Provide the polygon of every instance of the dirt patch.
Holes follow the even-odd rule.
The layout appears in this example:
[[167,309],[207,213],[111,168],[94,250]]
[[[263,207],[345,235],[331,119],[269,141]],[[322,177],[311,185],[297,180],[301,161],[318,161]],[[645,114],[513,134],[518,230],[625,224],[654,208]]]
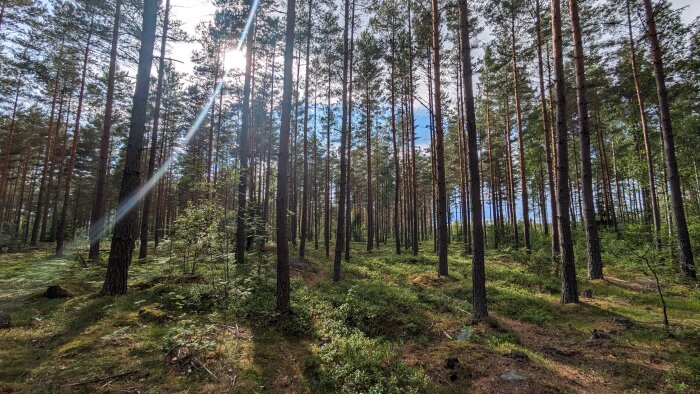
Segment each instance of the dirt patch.
[[671,368],[670,364],[659,358],[654,350],[640,346],[628,346],[615,339],[620,332],[620,324],[607,320],[600,320],[600,325],[586,336],[572,328],[544,327],[515,320],[500,316],[495,316],[502,326],[507,327],[519,337],[521,345],[541,356],[562,377],[570,381],[582,390],[595,392],[605,388],[606,391],[622,391],[630,385],[651,390],[660,390],[664,382],[664,378]]
[[582,391],[575,383],[566,378],[554,373],[543,365],[531,361],[524,357],[513,357],[514,353],[503,354],[486,349],[473,342],[450,340],[446,338],[426,345],[410,344],[403,348],[402,358],[411,366],[423,369],[433,382],[444,387],[448,387],[453,392],[498,393],[534,393],[578,392]]

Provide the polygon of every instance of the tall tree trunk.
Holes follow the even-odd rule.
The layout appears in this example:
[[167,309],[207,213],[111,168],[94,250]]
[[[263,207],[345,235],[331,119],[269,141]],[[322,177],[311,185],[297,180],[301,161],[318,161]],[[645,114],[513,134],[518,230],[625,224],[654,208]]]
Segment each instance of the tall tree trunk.
[[443,129],[440,64],[440,21],[439,0],[432,0],[432,45],[433,49],[434,99],[435,144],[437,167],[437,189],[438,194],[437,205],[438,252],[438,275],[449,275],[447,256],[448,252],[447,225],[447,194],[445,182],[445,165],[444,142],[444,133]]
[[134,95],[129,136],[127,142],[124,168],[119,197],[119,202],[106,275],[102,291],[106,295],[126,294],[127,286],[128,272],[135,244],[135,234],[138,227],[137,219],[138,215],[131,201],[139,186],[139,167],[144,136],[149,93],[149,87],[157,22],[158,0],[144,0],[143,23],[140,42],[141,43],[135,91]]
[[22,176],[20,182],[20,193],[16,211],[15,216],[16,216],[15,221],[14,231],[13,233],[16,239],[19,240],[21,222],[22,214],[22,209],[24,202],[25,191],[27,178],[29,171],[30,156],[28,154],[23,161],[22,168]]
[[287,235],[288,177],[290,128],[292,104],[293,62],[296,13],[296,0],[288,0],[287,5],[284,60],[283,91],[281,106],[282,110],[281,117],[278,171],[276,208],[277,214],[277,300],[276,307],[278,312],[283,313],[289,312],[290,294],[289,256]]
[[280,139],[279,162],[277,166],[277,283],[277,311],[281,313],[289,312],[289,246],[287,242],[287,186],[289,171],[289,130],[292,114],[292,67],[294,63],[294,26],[296,22],[296,0],[288,0],[287,5],[287,24],[285,36],[284,57],[284,72],[282,94],[282,112],[280,130]]
[[89,255],[90,260],[99,260],[99,252],[100,238],[103,234],[106,221],[104,205],[105,205],[105,192],[107,188],[107,173],[108,169],[110,137],[111,130],[117,63],[118,46],[121,18],[121,12],[122,0],[116,0],[110,55],[110,62],[107,83],[107,93],[102,132],[100,143],[98,163],[98,170],[89,231],[90,246]]
[[[59,106],[62,105],[62,92],[59,92],[59,83],[61,72],[60,66],[55,76],[53,91],[53,95],[47,134],[47,140],[44,155],[42,171],[37,202],[37,207],[35,215],[35,219],[32,228],[30,246],[36,246],[39,233],[39,229],[43,220],[43,213],[45,206],[45,194],[48,194],[46,182],[48,176],[52,176],[49,172],[49,162],[52,154],[53,146],[53,133],[54,121],[60,124],[60,109],[58,116],[54,119],[57,100],[61,100]],[[62,45],[58,55],[62,55]]]
[[373,189],[372,168],[372,141],[371,126],[372,128],[371,118],[372,114],[371,109],[371,98],[370,94],[369,83],[367,83],[365,96],[366,110],[366,150],[367,172],[367,242],[366,251],[371,252],[373,248],[374,236],[374,205],[372,187]]
[[472,255],[472,299],[474,319],[481,319],[488,315],[486,299],[484,252],[484,235],[483,231],[480,181],[475,108],[472,75],[472,67],[469,25],[469,14],[467,0],[459,0],[460,20],[461,60],[465,111],[467,122],[467,145],[469,176],[469,187],[471,208]]
[[396,89],[395,82],[396,72],[395,74],[396,62],[396,46],[394,33],[392,30],[392,36],[390,40],[391,52],[391,66],[390,85],[391,127],[393,152],[394,170],[395,179],[394,180],[394,201],[393,224],[393,229],[395,244],[395,254],[401,254],[401,243],[399,223],[399,207],[401,183],[400,172],[400,168],[398,154],[397,140],[395,99]]
[[353,75],[354,53],[355,12],[355,1],[352,0],[351,7],[350,38],[350,42],[348,92],[347,148],[347,163],[346,186],[346,226],[345,249],[345,260],[350,262],[351,230],[351,184],[351,178],[352,168],[351,164],[352,148],[352,120],[353,98]]
[[513,241],[516,248],[519,247],[519,235],[516,208],[515,185],[515,178],[513,167],[514,163],[513,162],[511,132],[509,105],[508,97],[504,97],[504,104],[505,109],[504,116],[504,139],[506,159],[507,179],[507,190],[508,208],[512,230]]
[[631,65],[633,79],[638,107],[640,114],[640,121],[642,129],[646,158],[648,183],[652,218],[654,229],[654,244],[659,253],[661,250],[661,229],[658,197],[656,193],[653,159],[646,116],[641,88],[637,72],[635,44],[632,29],[630,0],[626,0],[626,6],[627,12],[628,34],[630,47]]
[[331,86],[332,70],[330,53],[327,53],[328,72],[327,91],[327,114],[326,137],[326,158],[325,162],[324,213],[324,242],[325,254],[327,258],[330,257],[330,239],[331,235],[330,220],[330,197],[331,193],[330,186],[330,144],[331,122],[332,113],[331,100]]
[[303,261],[305,254],[305,250],[307,237],[309,216],[308,191],[309,186],[308,173],[308,124],[309,102],[310,97],[309,90],[310,55],[311,49],[312,23],[312,11],[313,0],[309,0],[309,5],[307,26],[306,49],[305,78],[305,99],[304,110],[303,133],[303,179],[302,202],[301,235],[299,250],[299,256]]
[[417,256],[419,243],[418,232],[418,212],[417,199],[418,185],[416,171],[416,148],[415,144],[416,138],[415,132],[414,99],[413,61],[413,42],[412,33],[413,29],[411,12],[412,0],[408,0],[408,51],[409,55],[408,60],[408,79],[410,119],[411,157],[411,167],[413,192],[411,198],[411,205],[413,213],[412,242],[412,250],[413,256]]
[[[275,76],[275,64],[277,44],[275,39],[272,46],[271,63],[271,76],[269,120],[269,130],[268,141],[273,140],[273,132],[274,122],[273,118],[274,110],[274,98],[275,92],[274,88]],[[270,180],[271,176],[271,149],[268,143],[266,150],[265,189],[263,200],[263,220],[266,225],[268,223],[269,215]]]
[[499,185],[498,187],[493,151],[492,136],[490,116],[490,106],[488,86],[488,80],[485,83],[485,103],[487,138],[487,151],[489,163],[490,182],[490,193],[492,213],[492,223],[494,235],[494,249],[497,249],[499,244],[499,229],[497,203],[497,187],[500,189]]
[[77,154],[77,150],[80,137],[80,125],[84,96],[88,62],[89,58],[91,42],[93,31],[93,20],[91,20],[84,54],[79,97],[76,113],[76,117],[71,148],[71,152],[66,170],[66,174],[65,189],[63,199],[63,204],[56,234],[56,248],[55,253],[57,257],[62,257],[64,253],[63,249],[65,237],[65,232],[68,206],[69,204],[71,183]]
[[317,80],[315,80],[314,99],[314,128],[313,133],[314,137],[313,150],[314,154],[313,165],[313,216],[314,228],[313,230],[314,246],[315,251],[319,249],[319,234],[320,230],[319,207],[319,199],[320,199],[318,183],[318,166],[319,162],[318,145],[317,115],[318,105],[318,87]]
[[530,235],[529,201],[528,195],[525,156],[523,135],[522,114],[520,98],[519,76],[516,53],[515,32],[515,15],[512,15],[511,22],[511,44],[512,68],[516,113],[516,122],[518,131],[519,162],[521,190],[521,206],[523,217],[524,239],[525,248],[528,254],[531,248]]
[[556,122],[557,162],[557,211],[559,227],[562,267],[561,274],[562,283],[561,296],[561,303],[578,303],[578,295],[574,259],[573,243],[569,217],[570,197],[569,181],[567,124],[566,109],[566,98],[563,61],[561,17],[560,0],[552,0],[551,5],[554,70],[556,89]]
[[350,0],[345,0],[343,44],[343,65],[342,88],[342,108],[341,129],[339,157],[340,161],[339,188],[337,197],[338,201],[337,224],[335,251],[333,269],[333,281],[336,282],[340,280],[340,273],[342,255],[344,244],[345,229],[346,179],[346,156],[348,125],[348,82],[349,60],[349,40],[348,36],[350,23]]
[[[157,138],[159,127],[161,107],[161,103],[163,94],[163,83],[168,29],[169,25],[170,5],[170,0],[166,0],[165,10],[161,43],[157,84],[153,124],[151,134],[151,142],[146,181],[147,182],[153,177],[155,166],[155,158],[157,150]],[[148,231],[153,194],[152,190],[146,190],[146,194],[143,206],[143,210],[141,220],[139,259],[146,259],[148,250]]]
[[547,108],[547,103],[545,94],[543,62],[542,57],[542,46],[543,46],[541,29],[540,2],[536,0],[536,24],[537,46],[539,88],[541,112],[544,128],[544,140],[547,169],[547,177],[550,194],[549,196],[550,210],[552,218],[552,256],[554,260],[559,252],[559,236],[556,212],[556,188],[554,178],[554,171],[553,169],[551,131],[550,119]]
[[590,123],[589,119],[587,86],[585,72],[581,31],[578,8],[578,0],[568,0],[574,46],[574,62],[576,77],[577,106],[580,129],[581,174],[583,194],[583,215],[587,244],[588,279],[602,279],[603,275],[600,245],[597,226],[593,192],[593,178],[591,158]]
[[675,149],[674,139],[670,114],[670,109],[663,65],[662,53],[657,32],[653,8],[651,0],[644,0],[646,18],[647,32],[651,46],[651,53],[658,98],[661,127],[663,138],[670,192],[670,196],[678,243],[680,269],[686,277],[696,278],[696,269],[694,265],[692,249],[687,226]]
[[298,217],[297,191],[298,187],[297,176],[298,144],[299,124],[300,82],[301,62],[301,48],[300,45],[297,49],[296,79],[295,80],[296,84],[295,91],[293,123],[293,129],[291,143],[291,158],[290,191],[291,195],[289,203],[290,217],[290,228],[291,244],[296,247],[297,243]]
[[15,95],[12,112],[8,135],[4,142],[6,144],[2,152],[2,164],[0,167],[0,201],[3,203],[0,206],[0,233],[2,233],[4,222],[3,218],[5,211],[9,212],[11,210],[11,206],[9,203],[9,196],[7,193],[7,187],[10,176],[11,159],[13,152],[14,145],[13,141],[19,100],[23,77],[20,75],[17,81],[17,86],[15,90]]
[[[246,192],[248,176],[248,136],[251,122],[250,117],[252,73],[254,45],[255,27],[255,18],[246,38],[246,67],[245,71],[241,120],[241,129],[239,137],[239,162],[240,174],[238,186],[238,211],[236,225],[236,231],[235,256],[237,264],[243,264],[246,245]],[[250,1],[249,13],[254,12],[253,7],[253,0]]]

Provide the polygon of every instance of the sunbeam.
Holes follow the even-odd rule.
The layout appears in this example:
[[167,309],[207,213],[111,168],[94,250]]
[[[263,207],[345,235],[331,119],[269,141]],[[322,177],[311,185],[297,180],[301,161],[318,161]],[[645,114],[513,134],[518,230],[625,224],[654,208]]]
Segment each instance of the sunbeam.
[[[224,72],[214,90],[210,95],[206,103],[184,137],[180,142],[180,146],[186,146],[194,136],[205,119],[208,112],[214,103],[216,98],[221,91],[226,77],[231,70],[237,70],[245,67],[245,55],[242,48],[244,42],[252,25],[255,14],[259,6],[260,0],[255,0],[252,5],[245,26],[235,49],[227,54],[232,59],[224,66]],[[180,153],[175,151],[168,159],[153,175],[147,182],[118,205],[116,211],[114,219],[107,225],[109,213],[92,225],[96,226],[100,231],[95,231],[89,240],[90,244],[98,241],[105,233],[109,231],[149,193],[168,170],[179,158]]]

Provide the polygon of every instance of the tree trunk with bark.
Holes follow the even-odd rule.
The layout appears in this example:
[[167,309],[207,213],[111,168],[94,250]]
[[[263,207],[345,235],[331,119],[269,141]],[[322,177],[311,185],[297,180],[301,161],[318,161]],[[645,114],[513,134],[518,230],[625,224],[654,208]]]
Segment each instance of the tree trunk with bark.
[[[246,62],[244,82],[241,121],[241,130],[239,136],[239,168],[240,176],[238,186],[238,211],[236,225],[235,259],[237,264],[243,264],[246,246],[246,192],[248,176],[248,136],[251,123],[250,114],[252,74],[255,27],[254,18],[251,26],[246,38]],[[253,12],[253,1],[250,2],[249,12]]]
[[345,17],[343,39],[343,61],[342,90],[342,109],[341,128],[339,156],[340,162],[340,170],[338,198],[337,227],[333,271],[333,281],[337,283],[340,279],[341,258],[344,246],[346,211],[345,213],[347,179],[346,178],[347,165],[346,157],[348,125],[348,82],[349,60],[349,40],[348,36],[350,24],[350,0],[345,0]]
[[448,252],[447,223],[447,194],[445,180],[444,130],[443,129],[442,108],[440,64],[440,13],[438,0],[432,0],[432,39],[433,53],[434,92],[435,143],[437,170],[437,192],[438,196],[437,201],[438,259],[438,275],[449,275],[447,256]]
[[56,232],[56,246],[55,253],[57,257],[62,257],[64,253],[63,246],[64,246],[66,222],[67,218],[67,212],[70,199],[70,192],[74,168],[77,154],[77,150],[80,137],[80,126],[87,73],[87,69],[93,32],[93,24],[94,20],[91,20],[84,54],[78,103],[76,111],[76,118],[71,147],[71,151],[66,170],[66,177],[61,215]]
[[[154,173],[155,167],[155,158],[157,150],[157,136],[159,128],[161,108],[161,104],[163,93],[163,82],[168,29],[169,25],[170,5],[170,0],[166,0],[165,10],[161,43],[156,93],[153,124],[151,135],[151,141],[147,173],[146,182],[150,180]],[[143,205],[143,210],[141,219],[139,259],[146,259],[148,250],[148,231],[153,194],[152,190],[146,190],[146,194]]]
[[106,275],[101,294],[108,295],[126,294],[127,286],[128,272],[135,244],[135,238],[138,225],[137,220],[138,216],[135,209],[136,202],[133,202],[134,194],[139,187],[139,167],[146,123],[149,92],[149,87],[156,31],[158,8],[158,0],[144,0],[143,22],[140,41],[141,43],[129,135],[126,148],[125,162],[118,203],[117,213]]
[[569,172],[568,163],[568,139],[566,109],[566,99],[563,58],[562,41],[561,12],[560,0],[552,0],[551,5],[554,72],[556,91],[556,133],[557,155],[557,211],[559,227],[561,255],[561,277],[562,281],[561,298],[561,303],[578,303],[578,294],[574,260],[574,254],[569,212],[570,204]]
[[296,13],[296,0],[289,0],[287,6],[283,78],[283,87],[279,153],[276,208],[277,214],[277,298],[276,307],[278,312],[285,313],[289,311],[290,303],[290,282],[288,241],[287,237],[288,177],[290,128],[292,104],[293,62]]
[[472,75],[472,67],[469,25],[469,13],[467,0],[459,0],[460,21],[461,59],[465,113],[467,121],[467,137],[466,141],[468,158],[469,178],[469,187],[471,210],[472,256],[472,300],[474,319],[482,319],[488,315],[486,299],[484,252],[484,240],[480,182],[476,119]]
[[305,82],[305,96],[303,130],[303,178],[302,201],[301,232],[299,251],[299,257],[303,260],[305,256],[305,251],[307,238],[309,215],[308,191],[309,185],[308,173],[309,169],[308,162],[308,129],[309,101],[310,97],[309,90],[310,56],[311,51],[312,19],[313,0],[309,0],[308,6],[309,8],[308,13],[306,45]]
[[580,130],[581,175],[583,193],[582,197],[583,215],[587,244],[588,279],[602,279],[603,275],[600,245],[597,226],[593,192],[593,176],[591,159],[590,123],[589,116],[587,87],[580,22],[578,8],[578,0],[569,0],[569,10],[571,22],[571,28],[574,44],[574,63],[576,78],[577,105]]
[[696,269],[694,265],[692,249],[687,225],[676,156],[674,139],[670,114],[670,109],[663,65],[662,52],[659,41],[654,15],[654,11],[651,0],[644,0],[647,32],[651,47],[651,55],[658,99],[660,118],[667,173],[670,191],[670,198],[673,209],[673,217],[676,228],[676,234],[678,242],[679,258],[680,271],[686,276],[692,278],[696,278]]
[[107,174],[109,161],[110,139],[114,101],[114,97],[117,63],[118,45],[120,30],[122,0],[116,0],[114,20],[113,24],[110,57],[110,62],[107,83],[107,93],[102,132],[100,142],[97,177],[90,224],[89,233],[90,248],[88,258],[91,260],[99,260],[100,238],[103,234],[106,222],[105,211],[105,197],[107,186]]

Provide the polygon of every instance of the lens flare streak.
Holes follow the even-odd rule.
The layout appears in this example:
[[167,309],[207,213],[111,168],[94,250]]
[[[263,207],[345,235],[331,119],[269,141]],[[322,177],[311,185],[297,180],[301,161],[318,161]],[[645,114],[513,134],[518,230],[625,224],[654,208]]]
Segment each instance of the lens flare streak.
[[[89,240],[91,245],[97,241],[118,222],[124,218],[128,213],[138,205],[155,186],[170,168],[178,160],[180,153],[175,151],[168,159],[153,175],[147,182],[123,201],[117,206],[115,216],[108,226],[105,225],[109,214],[102,218],[92,225],[99,229],[99,231],[95,231]],[[209,97],[206,103],[184,137],[180,142],[181,147],[186,146],[197,132],[204,121],[209,111],[223,88],[224,81],[231,69],[224,69],[223,75],[214,90]],[[237,52],[241,50],[253,22],[255,14],[259,6],[260,0],[254,0],[244,28],[239,41],[235,49]]]

